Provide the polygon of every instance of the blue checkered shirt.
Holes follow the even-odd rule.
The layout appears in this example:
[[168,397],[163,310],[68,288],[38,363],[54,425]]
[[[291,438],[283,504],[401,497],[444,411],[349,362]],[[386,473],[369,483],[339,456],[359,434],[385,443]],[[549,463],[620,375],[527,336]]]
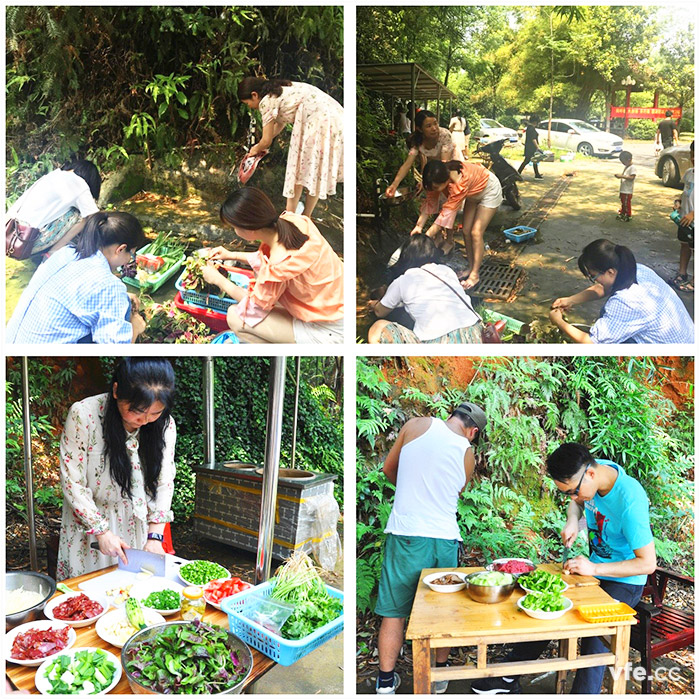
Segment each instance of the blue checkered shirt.
[[132,325],[126,319],[130,309],[130,303],[125,286],[112,272],[105,256],[99,251],[89,258],[78,259],[75,249],[71,246],[60,249],[39,266],[22,295],[7,328],[7,343],[74,343],[90,334],[94,343],[130,343],[132,339]]
[[694,324],[683,303],[671,287],[651,269],[643,265],[637,264],[637,282],[629,287],[613,294],[606,303],[598,320],[591,328],[590,335],[594,343],[622,343],[628,341],[639,343],[680,344],[694,344]]

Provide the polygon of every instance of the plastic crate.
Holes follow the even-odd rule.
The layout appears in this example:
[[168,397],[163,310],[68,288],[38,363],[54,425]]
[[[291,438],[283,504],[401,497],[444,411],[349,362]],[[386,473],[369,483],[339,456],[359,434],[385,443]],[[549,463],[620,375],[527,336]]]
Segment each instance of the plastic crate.
[[[208,294],[198,291],[184,289],[183,281],[187,274],[185,269],[176,282],[176,287],[182,296],[183,301],[187,304],[226,313],[229,307],[238,302],[229,298],[224,298],[214,294]],[[226,268],[230,280],[243,288],[247,288],[248,284],[254,277],[252,271],[241,269],[232,270],[231,268]]]
[[[274,584],[274,578],[266,582],[223,600],[220,607],[228,615],[230,630],[248,644],[283,666],[291,665],[341,632],[344,624],[344,613],[306,637],[300,640],[286,640],[245,617],[245,610],[251,599],[261,595],[269,598]],[[343,602],[344,598],[343,592],[326,585],[329,595]]]
[[[159,271],[153,275],[152,280],[142,285],[136,278],[123,277],[122,280],[128,286],[148,292],[153,292],[157,290],[165,284],[165,283],[175,275],[184,263],[186,258],[184,252],[181,259],[163,271]],[[142,254],[149,244],[136,251],[137,255]]]
[[622,602],[613,604],[589,605],[578,606],[577,610],[584,620],[591,623],[600,623],[622,621],[630,619],[636,615],[636,611],[627,604]]
[[534,238],[537,229],[526,226],[517,226],[503,231],[506,238],[514,242],[519,243]]
[[519,335],[525,323],[511,317],[489,309],[487,313],[482,314],[487,317],[489,322],[495,322],[501,320],[506,322],[505,329],[510,332]]
[[183,301],[181,293],[178,291],[174,299],[174,302],[177,308],[190,314],[216,332],[221,332],[230,330],[226,319],[226,314],[197,306],[187,304]]

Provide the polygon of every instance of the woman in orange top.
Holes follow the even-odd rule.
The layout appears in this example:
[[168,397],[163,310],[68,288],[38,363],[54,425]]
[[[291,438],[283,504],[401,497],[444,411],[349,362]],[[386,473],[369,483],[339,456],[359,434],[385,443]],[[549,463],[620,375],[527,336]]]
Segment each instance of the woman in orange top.
[[[427,194],[416,225],[410,235],[421,233],[429,215],[438,213],[437,217],[425,234],[434,239],[444,227],[449,233],[454,227],[457,214],[463,202],[464,205],[463,222],[463,234],[467,256],[471,264],[470,275],[461,283],[465,289],[471,289],[479,283],[479,272],[484,252],[483,235],[488,225],[502,201],[502,190],[497,176],[482,165],[454,160],[445,163],[434,160],[427,163],[423,171],[423,185]],[[448,198],[440,208],[439,200],[441,191]]]
[[256,253],[234,252],[220,246],[210,251],[208,259],[231,260],[248,263],[256,275],[247,291],[232,283],[212,264],[204,268],[204,280],[215,285],[239,303],[230,306],[227,315],[228,325],[242,341],[252,343],[343,343],[343,263],[309,218],[286,211],[278,214],[269,198],[259,188],[245,187],[231,194],[221,207],[220,216],[223,223],[233,228],[237,236],[245,241],[262,241]]

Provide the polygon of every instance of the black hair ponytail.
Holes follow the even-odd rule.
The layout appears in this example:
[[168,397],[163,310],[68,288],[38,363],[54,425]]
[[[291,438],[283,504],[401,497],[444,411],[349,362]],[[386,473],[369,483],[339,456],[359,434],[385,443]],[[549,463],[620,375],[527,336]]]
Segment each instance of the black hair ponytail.
[[636,260],[631,250],[625,246],[617,245],[606,239],[597,239],[584,248],[578,260],[578,267],[584,275],[589,275],[591,270],[603,273],[609,269],[615,269],[617,273],[612,289],[612,293],[625,289],[636,283]]
[[461,172],[464,165],[462,161],[452,160],[446,163],[438,160],[431,160],[426,163],[422,173],[422,181],[424,189],[429,193],[435,184],[441,184],[448,181],[451,171]]
[[145,237],[140,222],[133,215],[123,212],[112,212],[100,211],[86,217],[82,232],[78,240],[74,244],[79,259],[91,257],[99,250],[114,244],[125,244],[129,250],[142,246],[145,242]]
[[422,131],[422,126],[426,119],[431,118],[436,118],[435,114],[427,110],[421,110],[415,117],[415,123],[416,129],[409,138],[409,146],[417,148],[423,143],[424,137]]

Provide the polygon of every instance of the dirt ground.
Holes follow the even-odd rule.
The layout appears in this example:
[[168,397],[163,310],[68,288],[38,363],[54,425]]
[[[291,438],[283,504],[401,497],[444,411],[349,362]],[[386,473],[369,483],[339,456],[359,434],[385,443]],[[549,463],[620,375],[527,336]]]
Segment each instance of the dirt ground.
[[[539,168],[545,179],[536,181],[529,166],[524,172],[525,181],[519,184],[523,200],[521,212],[514,212],[506,205],[501,205],[484,238],[489,246],[483,262],[513,261],[526,272],[525,280],[515,299],[509,302],[487,302],[487,307],[521,321],[530,322],[537,319],[548,324],[547,314],[553,299],[580,291],[589,286],[577,267],[577,258],[586,243],[603,237],[630,248],[639,262],[648,266],[665,279],[671,279],[677,273],[680,247],[676,237],[676,227],[669,218],[674,198],[680,194],[679,190],[665,188],[653,172],[654,147],[652,142],[635,141],[624,144],[635,156],[634,163],[638,170],[632,202],[632,219],[628,223],[615,220],[619,205],[619,181],[613,175],[623,169],[618,159],[578,158],[571,162],[542,163]],[[400,220],[401,213],[392,211],[385,231],[380,235],[372,224],[362,223],[358,226],[357,289],[358,337],[366,341],[366,332],[373,319],[366,309],[369,291],[383,280],[386,260],[405,237],[406,224]],[[523,244],[504,243],[502,230],[516,224],[539,198],[561,178],[572,173],[569,186],[541,225],[534,240]],[[590,325],[596,320],[603,302],[593,302],[574,309],[568,317],[572,322]],[[694,295],[690,293],[678,293],[692,316]],[[464,263],[463,250],[457,235],[458,246],[449,263],[453,266],[455,257]],[[519,151],[504,154],[515,167],[519,166]]]

